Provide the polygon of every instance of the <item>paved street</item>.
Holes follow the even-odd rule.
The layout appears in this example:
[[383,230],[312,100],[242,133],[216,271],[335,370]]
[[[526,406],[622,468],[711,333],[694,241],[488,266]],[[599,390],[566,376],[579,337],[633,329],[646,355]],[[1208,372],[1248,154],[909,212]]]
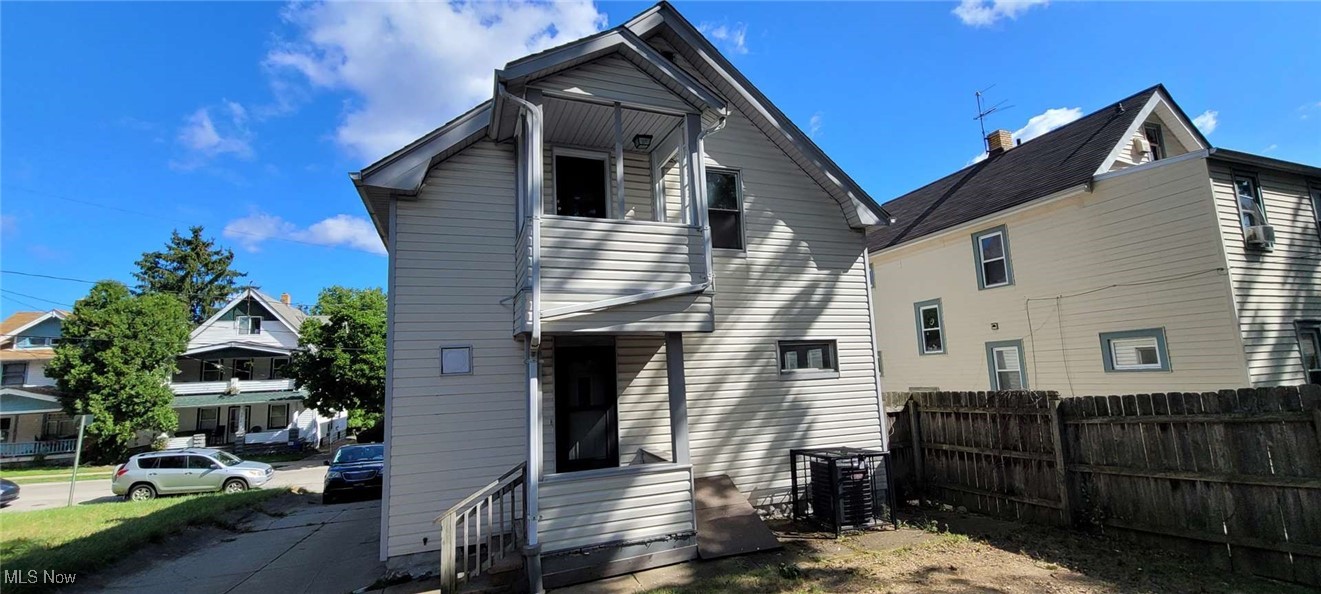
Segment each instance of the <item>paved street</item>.
[[380,501],[367,501],[327,506],[311,503],[302,505],[281,518],[260,514],[241,525],[239,534],[224,532],[209,541],[189,546],[190,551],[178,557],[144,563],[123,563],[78,586],[74,591],[204,594],[247,591],[270,592],[348,592],[371,584],[384,573],[384,564],[378,560]]
[[[310,459],[288,464],[278,464],[274,477],[265,487],[300,487],[313,492],[321,492],[326,469],[322,464],[323,457],[315,457]],[[65,482],[22,485],[19,499],[4,509],[0,513],[10,513],[63,506],[67,503],[69,484]],[[78,481],[75,491],[74,500],[76,504],[99,503],[120,501],[120,497],[112,495],[110,479],[98,480]]]

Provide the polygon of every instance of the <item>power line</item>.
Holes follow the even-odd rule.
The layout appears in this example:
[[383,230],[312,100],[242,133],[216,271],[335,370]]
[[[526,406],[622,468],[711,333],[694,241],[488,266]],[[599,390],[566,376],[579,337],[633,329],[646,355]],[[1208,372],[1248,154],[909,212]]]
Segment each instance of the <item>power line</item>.
[[40,297],[29,295],[6,289],[0,289],[0,292],[45,302],[68,307],[72,307],[72,305],[65,303],[42,298]]
[[96,284],[97,281],[92,281],[67,277],[56,276],[9,270],[0,270],[0,273],[40,278],[92,284]]
[[[63,277],[9,270],[0,270],[0,273],[57,280],[90,284],[95,284],[100,281],[94,281],[69,277]],[[181,297],[191,297],[201,295],[201,290],[191,293],[179,291],[152,291],[149,293],[158,294],[166,294]],[[278,302],[275,300],[260,296],[253,295],[265,303],[273,304]],[[304,307],[311,307],[316,304],[302,303],[294,303],[292,302],[286,305]],[[56,302],[33,296],[28,296],[34,299],[65,305],[64,303]],[[248,285],[239,289],[241,290],[249,288],[257,289],[256,285]],[[281,300],[277,303],[284,304]]]
[[3,297],[9,299],[9,300],[35,310],[39,310],[43,309],[43,308],[13,297],[9,295],[3,295]]

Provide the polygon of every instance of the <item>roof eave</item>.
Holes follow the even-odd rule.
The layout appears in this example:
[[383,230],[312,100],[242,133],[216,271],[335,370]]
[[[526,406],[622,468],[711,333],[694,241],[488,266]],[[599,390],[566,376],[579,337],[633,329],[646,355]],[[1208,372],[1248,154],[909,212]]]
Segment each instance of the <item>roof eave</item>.
[[1277,159],[1230,149],[1216,148],[1211,148],[1208,153],[1209,158],[1240,164],[1290,172],[1311,177],[1321,178],[1321,167]]

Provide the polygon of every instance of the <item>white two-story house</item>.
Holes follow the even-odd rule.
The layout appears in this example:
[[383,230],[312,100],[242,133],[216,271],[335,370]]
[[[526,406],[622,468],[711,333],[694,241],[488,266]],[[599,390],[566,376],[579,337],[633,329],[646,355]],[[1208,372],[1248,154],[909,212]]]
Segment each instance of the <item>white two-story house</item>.
[[343,436],[345,412],[320,412],[304,407],[305,395],[285,372],[291,353],[299,347],[299,329],[308,315],[291,305],[288,293],[276,299],[253,288],[246,288],[233,298],[215,314],[192,331],[185,352],[179,356],[170,387],[175,394],[174,407],[180,416],[176,437],[204,434],[207,444],[217,446],[237,443],[287,442],[293,430],[299,440],[317,445],[323,438]]
[[900,222],[870,233],[871,263],[886,290],[874,297],[883,380],[888,390],[1056,390],[1066,395],[1151,393],[1321,382],[1321,168],[1212,147],[1160,85],[1104,107],[1068,125],[1017,146],[1005,130],[989,135],[987,158],[885,204]]
[[[694,502],[694,484],[710,479],[737,486],[729,503],[773,505],[788,499],[790,448],[845,445],[880,449],[885,445],[870,312],[863,230],[890,220],[883,210],[672,7],[662,2],[616,28],[508,63],[496,75],[491,99],[351,177],[390,253],[386,473],[380,555],[393,563],[440,564],[443,578],[488,568],[489,552],[508,549],[506,535],[525,553],[532,586],[562,584],[696,557],[701,538],[721,536]],[[506,491],[521,488],[510,526]]]

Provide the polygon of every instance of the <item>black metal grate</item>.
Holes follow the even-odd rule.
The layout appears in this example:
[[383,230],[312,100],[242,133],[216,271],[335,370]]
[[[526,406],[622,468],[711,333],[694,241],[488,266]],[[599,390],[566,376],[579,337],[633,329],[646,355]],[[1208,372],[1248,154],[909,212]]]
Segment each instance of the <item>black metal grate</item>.
[[894,492],[891,480],[889,453],[855,448],[791,449],[792,491],[792,515],[794,519],[810,518],[833,529],[837,536],[844,530],[871,527],[886,519],[894,525]]

